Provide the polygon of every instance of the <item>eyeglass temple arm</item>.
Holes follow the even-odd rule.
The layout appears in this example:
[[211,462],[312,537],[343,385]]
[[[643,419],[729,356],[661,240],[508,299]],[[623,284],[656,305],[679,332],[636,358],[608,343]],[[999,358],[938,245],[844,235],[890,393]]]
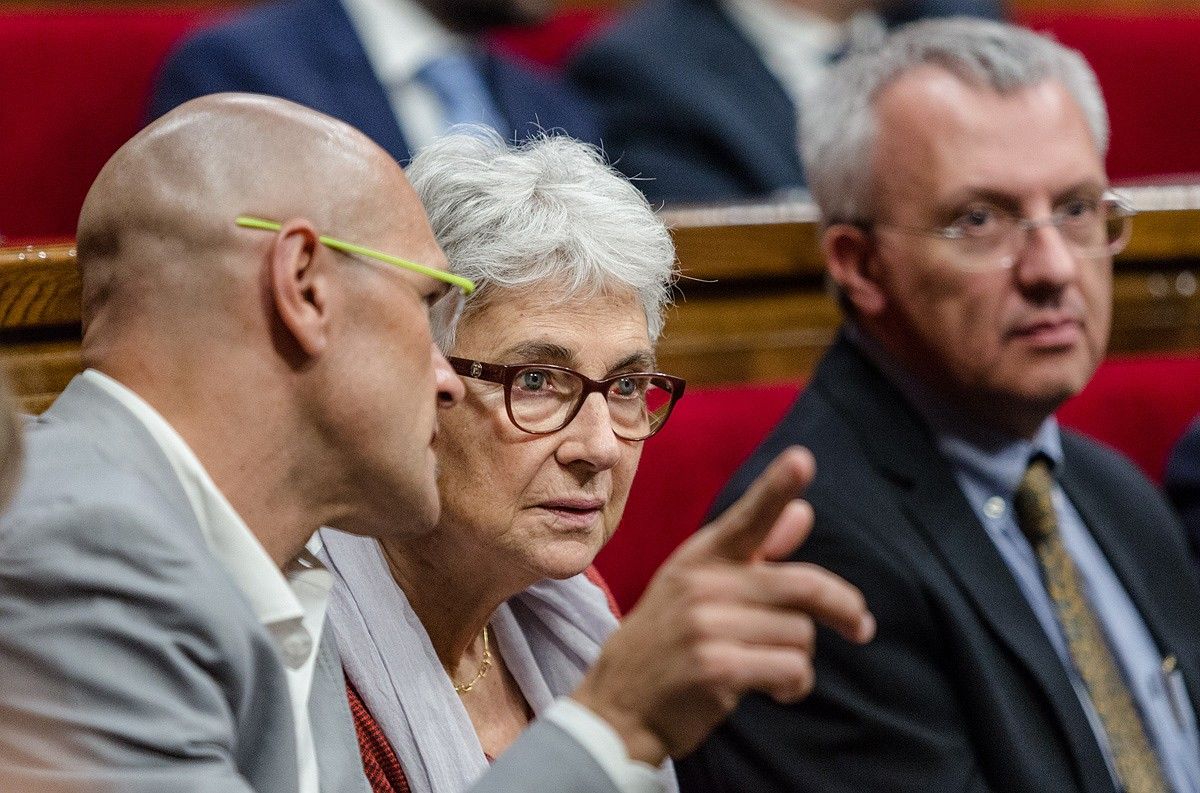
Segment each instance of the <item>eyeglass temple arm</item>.
[[[476,288],[473,282],[464,277],[404,259],[373,249],[324,235],[319,235],[318,240],[327,247],[347,253],[365,256],[405,269],[411,270],[434,278],[460,288],[464,295],[470,295]],[[282,227],[280,223],[259,218],[240,215],[235,221],[237,226],[269,231],[279,231]]]

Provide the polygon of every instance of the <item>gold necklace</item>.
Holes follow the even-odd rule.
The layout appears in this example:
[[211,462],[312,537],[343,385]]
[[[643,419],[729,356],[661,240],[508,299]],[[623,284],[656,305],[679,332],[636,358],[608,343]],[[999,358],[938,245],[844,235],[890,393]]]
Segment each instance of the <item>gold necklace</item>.
[[458,694],[463,694],[471,691],[476,684],[480,682],[490,669],[492,662],[489,640],[489,626],[485,625],[482,633],[483,641],[483,650],[481,660],[477,672],[471,680],[465,683],[459,683],[452,681],[454,689]]

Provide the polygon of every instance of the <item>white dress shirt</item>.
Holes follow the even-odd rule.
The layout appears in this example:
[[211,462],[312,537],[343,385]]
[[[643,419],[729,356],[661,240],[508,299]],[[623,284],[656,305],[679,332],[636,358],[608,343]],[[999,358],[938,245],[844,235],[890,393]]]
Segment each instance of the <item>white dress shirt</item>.
[[437,58],[450,52],[470,52],[470,42],[464,37],[449,30],[422,6],[410,0],[341,0],[377,76],[383,86],[410,153],[414,154],[445,131],[446,124],[441,104],[435,94],[416,77],[422,68]]
[[319,793],[317,759],[307,707],[332,576],[311,553],[306,550],[281,572],[268,555],[265,549],[219,490],[185,441],[153,407],[126,386],[91,368],[82,375],[124,405],[141,422],[168,459],[194,511],[208,547],[242,591],[253,610],[276,643],[285,667],[291,696],[296,734],[300,793]]

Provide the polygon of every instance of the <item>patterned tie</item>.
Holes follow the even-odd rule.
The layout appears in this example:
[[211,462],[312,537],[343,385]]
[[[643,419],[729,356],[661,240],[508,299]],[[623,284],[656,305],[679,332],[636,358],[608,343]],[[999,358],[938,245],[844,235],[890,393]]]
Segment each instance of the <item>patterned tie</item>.
[[1059,620],[1067,639],[1071,655],[1104,727],[1120,781],[1127,793],[1166,793],[1167,788],[1155,754],[1150,748],[1143,724],[1094,613],[1084,596],[1079,573],[1062,540],[1052,499],[1054,481],[1048,460],[1039,454],[1033,458],[1015,494],[1014,506],[1020,527],[1032,545],[1041,563],[1048,592],[1055,604]]

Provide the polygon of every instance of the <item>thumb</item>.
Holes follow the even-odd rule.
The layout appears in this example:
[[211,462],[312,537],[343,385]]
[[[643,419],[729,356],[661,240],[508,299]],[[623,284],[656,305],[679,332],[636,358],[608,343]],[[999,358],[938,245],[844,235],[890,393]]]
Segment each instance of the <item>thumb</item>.
[[777,557],[784,546],[794,547],[803,537],[811,523],[811,512],[806,505],[791,508],[785,517],[785,509],[795,501],[811,481],[815,472],[815,462],[811,453],[803,447],[795,446],[786,449],[763,471],[743,496],[697,535],[694,552],[734,561],[744,561],[766,557]]

